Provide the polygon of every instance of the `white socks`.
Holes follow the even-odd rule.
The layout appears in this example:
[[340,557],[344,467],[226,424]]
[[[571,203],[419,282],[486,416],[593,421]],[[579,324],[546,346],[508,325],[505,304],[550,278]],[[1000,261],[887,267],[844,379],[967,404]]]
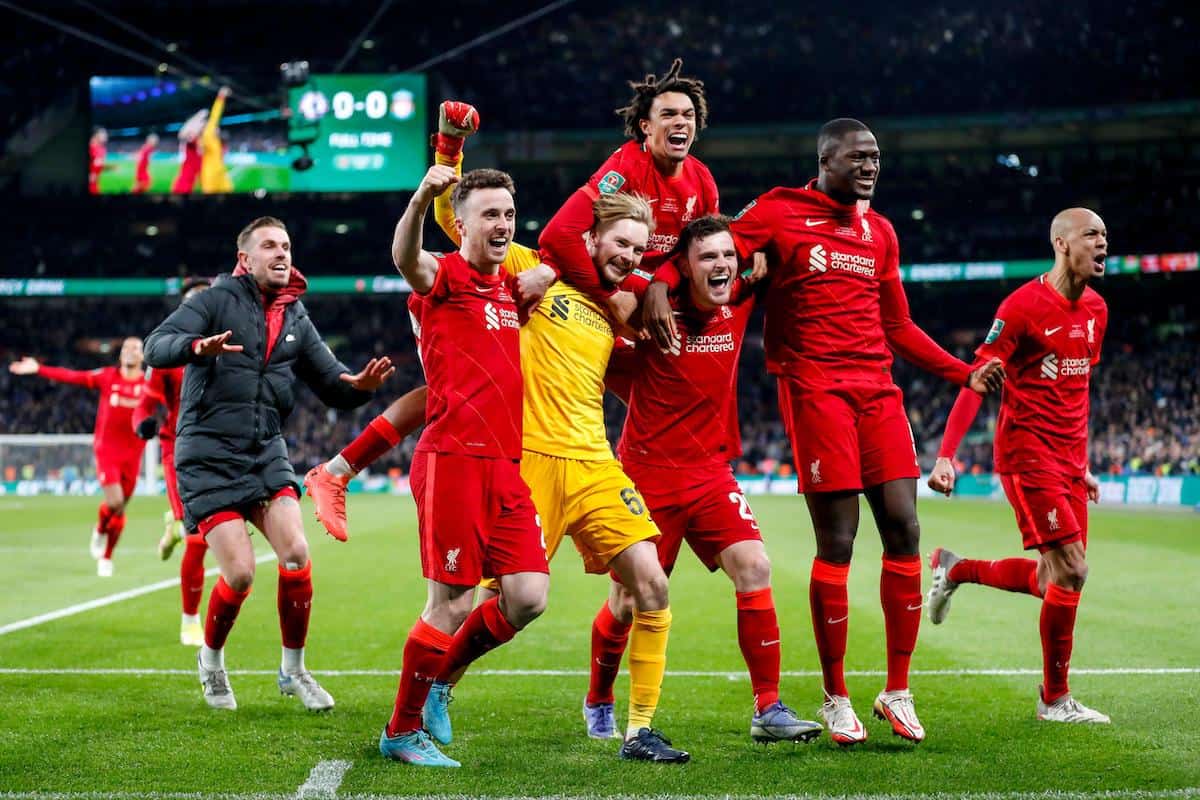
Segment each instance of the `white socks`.
[[324,469],[332,475],[342,477],[350,477],[354,475],[355,471],[344,457],[340,453],[331,459],[324,465]]
[[205,644],[200,648],[199,655],[201,665],[207,670],[213,671],[225,669],[223,648],[214,650],[210,648]]
[[291,648],[283,647],[281,669],[285,674],[294,675],[304,671],[304,648]]

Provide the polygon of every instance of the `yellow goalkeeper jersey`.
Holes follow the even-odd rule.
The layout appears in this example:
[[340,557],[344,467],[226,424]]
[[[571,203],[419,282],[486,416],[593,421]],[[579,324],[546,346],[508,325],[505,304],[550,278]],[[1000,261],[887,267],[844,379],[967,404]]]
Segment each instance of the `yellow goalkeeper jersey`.
[[219,134],[219,126],[225,104],[225,98],[218,95],[213,104],[206,124],[200,138],[202,150],[202,160],[200,176],[201,193],[232,193],[233,186],[224,161],[225,153],[223,143]]
[[[523,449],[561,458],[591,461],[614,458],[607,440],[603,413],[604,379],[615,336],[607,316],[592,300],[566,283],[555,283],[521,330],[521,361],[524,380]],[[540,264],[538,251],[513,242],[502,266],[513,275]],[[455,228],[455,215],[447,191],[435,199],[435,217],[439,226],[457,246],[462,242]],[[449,158],[437,153],[436,163],[454,167],[457,174],[462,174],[462,158]]]

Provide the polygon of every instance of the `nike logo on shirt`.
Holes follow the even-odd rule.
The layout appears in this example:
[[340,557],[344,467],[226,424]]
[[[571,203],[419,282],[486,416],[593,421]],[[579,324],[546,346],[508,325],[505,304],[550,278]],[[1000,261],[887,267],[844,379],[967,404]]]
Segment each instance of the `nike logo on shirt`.
[[1052,335],[1062,329],[1062,325],[1057,327],[1044,329],[1044,335],[1048,337]]
[[824,219],[815,220],[810,218],[805,220],[806,227],[813,227],[818,226],[824,224],[829,221]]

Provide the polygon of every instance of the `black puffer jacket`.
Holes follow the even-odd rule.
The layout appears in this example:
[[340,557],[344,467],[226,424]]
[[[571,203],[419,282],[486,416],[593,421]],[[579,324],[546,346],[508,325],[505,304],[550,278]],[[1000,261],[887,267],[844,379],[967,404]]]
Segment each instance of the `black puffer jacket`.
[[[266,363],[266,318],[261,294],[251,275],[221,275],[210,289],[184,302],[145,339],[145,358],[150,367],[163,368],[187,365],[182,388],[175,449],[177,479],[189,529],[213,513],[268,498],[289,485],[300,491],[280,428],[294,407],[294,379],[301,379],[329,406],[346,410],[365,404],[371,396],[338,379],[348,371],[321,339],[303,304],[297,299],[285,307],[282,328]],[[243,345],[244,351],[200,358],[191,351],[195,340],[229,330],[233,332],[229,344]],[[298,297],[306,283],[295,269],[289,290]]]

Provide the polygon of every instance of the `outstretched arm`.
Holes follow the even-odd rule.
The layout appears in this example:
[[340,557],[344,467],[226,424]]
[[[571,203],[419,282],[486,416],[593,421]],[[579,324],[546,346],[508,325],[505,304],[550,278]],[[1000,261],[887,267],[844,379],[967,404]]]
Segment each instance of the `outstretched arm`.
[[425,295],[432,289],[438,266],[437,260],[434,256],[422,249],[424,220],[433,199],[458,181],[455,169],[435,163],[428,171],[411,198],[395,230],[391,249],[393,261],[398,271],[403,275],[415,292]]
[[328,406],[340,409],[351,409],[362,405],[369,401],[371,392],[378,388],[395,370],[387,356],[371,359],[363,370],[352,374],[349,369],[335,357],[327,345],[321,338],[311,319],[305,318],[300,325],[301,352],[295,366],[296,375]]
[[[478,130],[480,122],[479,114],[473,106],[459,101],[443,101],[439,107],[438,133],[434,135],[435,164],[451,167],[457,176],[462,176],[462,152],[466,138]],[[434,200],[434,213],[437,224],[457,246],[461,245],[461,238],[455,225],[456,217],[450,201],[450,191],[442,191]]]
[[9,370],[12,374],[21,375],[38,375],[44,378],[55,382],[81,386],[94,390],[100,388],[99,379],[99,371],[83,371],[43,365],[31,357],[25,357],[10,364]]

